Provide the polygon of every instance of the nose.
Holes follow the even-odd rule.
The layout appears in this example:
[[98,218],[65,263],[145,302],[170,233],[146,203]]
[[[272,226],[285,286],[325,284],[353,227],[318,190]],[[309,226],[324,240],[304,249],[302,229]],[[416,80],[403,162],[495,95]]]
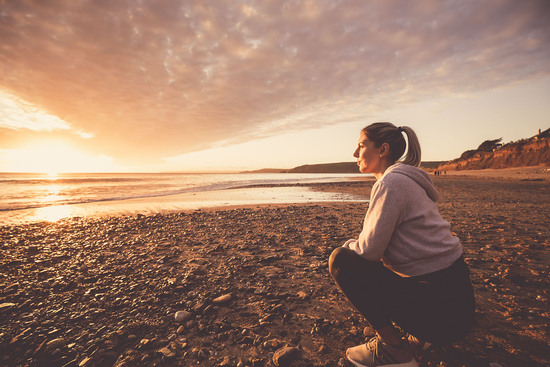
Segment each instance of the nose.
[[359,148],[357,148],[353,154],[354,157],[357,158],[359,157]]

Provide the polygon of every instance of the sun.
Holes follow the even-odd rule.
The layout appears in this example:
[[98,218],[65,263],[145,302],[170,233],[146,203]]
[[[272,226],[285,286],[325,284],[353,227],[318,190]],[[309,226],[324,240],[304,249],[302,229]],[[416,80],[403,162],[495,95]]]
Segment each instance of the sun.
[[61,173],[102,172],[113,171],[113,163],[111,158],[104,156],[93,156],[84,152],[67,142],[59,140],[44,140],[27,146],[20,149],[15,149],[4,152],[4,159],[7,163],[8,172],[25,172],[42,173],[46,174],[50,177],[54,178]]

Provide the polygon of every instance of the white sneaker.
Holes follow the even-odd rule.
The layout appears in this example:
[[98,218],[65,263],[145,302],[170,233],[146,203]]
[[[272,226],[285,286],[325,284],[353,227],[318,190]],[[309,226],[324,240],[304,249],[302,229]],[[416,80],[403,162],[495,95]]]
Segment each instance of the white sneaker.
[[387,344],[377,335],[364,344],[350,348],[346,351],[346,358],[357,367],[380,367],[384,366],[389,367],[418,367],[418,364],[414,357],[407,340],[403,338],[403,346],[400,348]]

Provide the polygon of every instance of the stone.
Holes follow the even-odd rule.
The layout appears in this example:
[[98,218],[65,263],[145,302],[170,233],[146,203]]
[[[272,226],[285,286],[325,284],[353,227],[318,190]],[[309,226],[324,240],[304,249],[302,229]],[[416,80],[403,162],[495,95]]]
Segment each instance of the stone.
[[10,345],[15,343],[19,341],[27,332],[31,331],[31,328],[28,328],[24,330],[16,336],[10,341]]
[[218,297],[213,300],[213,303],[218,304],[229,302],[232,298],[232,296],[230,293]]
[[91,359],[91,357],[86,357],[77,365],[80,367],[86,366]]
[[139,349],[143,349],[148,346],[151,342],[152,341],[146,338],[143,338],[139,343],[137,347]]
[[299,350],[294,347],[284,347],[279,349],[274,353],[273,358],[273,363],[278,367],[287,367],[291,365],[293,361],[297,359],[299,355]]
[[176,356],[176,354],[167,347],[164,347],[158,350],[158,352],[164,356],[166,358],[172,358]]
[[47,352],[55,351],[54,350],[59,348],[65,344],[65,340],[62,338],[57,338],[47,342],[45,350]]
[[184,311],[177,311],[174,316],[176,322],[183,322],[191,318],[191,313],[183,310]]
[[273,339],[271,340],[265,341],[263,345],[266,348],[272,348],[272,349],[280,347],[281,343],[278,339]]

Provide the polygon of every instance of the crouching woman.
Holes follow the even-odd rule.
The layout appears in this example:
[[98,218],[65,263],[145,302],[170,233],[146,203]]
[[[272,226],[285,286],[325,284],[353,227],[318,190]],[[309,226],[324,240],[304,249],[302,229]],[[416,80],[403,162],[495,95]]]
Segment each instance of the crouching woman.
[[[473,325],[475,304],[469,269],[464,262],[460,240],[451,233],[450,224],[441,217],[436,205],[439,195],[427,173],[419,168],[420,160],[420,146],[414,131],[408,127],[397,127],[390,123],[374,123],[361,130],[358,146],[354,154],[361,172],[373,174],[377,180],[372,188],[369,207],[366,214],[362,231],[357,239],[348,240],[343,246],[334,250],[329,259],[329,271],[344,295],[365,318],[376,332],[376,336],[365,344],[349,348],[346,353],[347,359],[358,367],[389,366],[416,367],[419,353],[434,345],[448,345],[463,338]],[[399,161],[408,147],[403,162]]]

